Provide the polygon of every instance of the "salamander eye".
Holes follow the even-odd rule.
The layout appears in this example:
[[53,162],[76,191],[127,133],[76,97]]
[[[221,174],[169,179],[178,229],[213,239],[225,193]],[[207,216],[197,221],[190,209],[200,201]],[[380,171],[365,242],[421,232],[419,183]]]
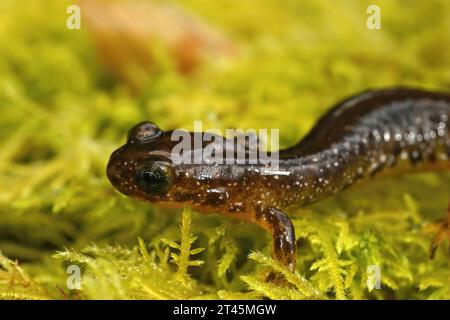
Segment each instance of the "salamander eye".
[[167,162],[161,161],[153,161],[144,165],[137,171],[135,179],[136,179],[136,184],[145,192],[152,195],[157,195],[161,196],[167,193],[171,187],[173,182],[173,173],[171,165]]
[[129,130],[128,135],[127,141],[128,143],[138,141],[142,142],[143,141],[156,137],[162,132],[160,128],[156,125],[154,123],[148,122],[143,122],[136,125]]

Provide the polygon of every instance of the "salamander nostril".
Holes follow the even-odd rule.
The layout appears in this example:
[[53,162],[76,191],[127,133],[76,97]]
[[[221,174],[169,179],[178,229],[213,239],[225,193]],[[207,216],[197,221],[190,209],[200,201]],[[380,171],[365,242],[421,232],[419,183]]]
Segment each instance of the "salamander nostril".
[[120,177],[119,179],[118,175],[114,174],[112,175],[108,175],[108,177],[111,183],[115,186],[117,186],[120,182]]
[[112,185],[116,187],[117,186],[119,185],[121,180],[120,171],[114,163],[110,160],[110,161],[107,166],[107,171],[106,169],[107,176]]

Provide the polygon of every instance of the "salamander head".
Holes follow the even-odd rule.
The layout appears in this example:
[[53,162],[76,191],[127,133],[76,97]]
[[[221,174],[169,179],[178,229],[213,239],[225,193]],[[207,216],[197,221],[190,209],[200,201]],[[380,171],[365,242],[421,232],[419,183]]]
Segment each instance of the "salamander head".
[[[209,212],[227,204],[231,195],[239,193],[240,184],[237,183],[245,173],[245,167],[233,165],[219,165],[199,163],[177,163],[173,160],[173,150],[179,144],[179,140],[172,141],[172,131],[161,131],[155,124],[148,122],[144,122],[137,125],[130,130],[126,144],[118,149],[111,155],[107,168],[107,176],[114,187],[123,194],[147,202],[156,202],[172,206],[178,206],[186,204],[190,205],[201,211]],[[186,132],[186,138],[193,147],[194,136],[192,133]],[[186,154],[195,157],[197,148]],[[209,142],[205,142],[205,144],[197,147],[203,149]]]
[[152,202],[167,201],[174,182],[174,177],[175,173],[170,156],[171,146],[170,135],[160,130],[155,124],[148,122],[144,122],[135,126],[129,131],[127,143],[115,151],[111,156],[107,166],[107,175],[109,180],[116,189],[125,195]]

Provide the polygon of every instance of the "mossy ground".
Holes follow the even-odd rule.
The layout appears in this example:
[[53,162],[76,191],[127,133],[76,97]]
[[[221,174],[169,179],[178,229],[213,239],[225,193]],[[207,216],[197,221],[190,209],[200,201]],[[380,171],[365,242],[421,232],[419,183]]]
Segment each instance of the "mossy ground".
[[[381,8],[382,30],[367,30],[366,23],[368,1],[224,0],[175,1],[203,17],[229,37],[240,50],[237,58],[218,64],[205,64],[190,77],[180,76],[165,57],[141,95],[130,95],[121,82],[112,80],[99,61],[91,39],[84,30],[68,30],[65,26],[69,1],[27,0],[25,5],[20,1],[1,0],[0,8],[0,251],[0,298],[80,298],[84,299],[121,298],[153,299],[162,298],[287,298],[450,299],[450,273],[447,243],[438,250],[435,260],[428,260],[428,246],[433,236],[425,226],[444,214],[450,195],[450,177],[446,174],[428,174],[383,179],[351,189],[330,199],[291,213],[299,240],[297,275],[289,273],[270,259],[271,242],[269,235],[257,227],[214,215],[204,216],[188,210],[168,210],[135,202],[116,193],[105,177],[105,166],[110,153],[123,142],[125,133],[130,126],[145,119],[153,121],[164,129],[183,127],[192,128],[193,120],[201,120],[209,128],[281,128],[281,146],[288,146],[302,137],[324,110],[341,98],[368,88],[395,85],[409,85],[450,91],[450,1],[375,1]],[[71,291],[66,288],[66,268],[70,263],[82,266],[82,291]],[[282,271],[291,286],[279,286],[265,282],[263,276],[268,267]],[[368,265],[380,266],[382,289],[369,290],[366,285]],[[18,259],[20,267],[9,259]]]

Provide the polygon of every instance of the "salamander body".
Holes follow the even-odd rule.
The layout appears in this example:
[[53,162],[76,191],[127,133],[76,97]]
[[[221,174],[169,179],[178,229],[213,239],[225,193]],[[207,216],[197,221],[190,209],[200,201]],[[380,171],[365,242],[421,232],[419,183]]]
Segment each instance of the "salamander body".
[[[298,144],[279,152],[278,170],[273,174],[266,174],[267,165],[249,162],[242,164],[212,164],[199,161],[177,164],[173,163],[172,153],[178,142],[171,139],[173,131],[162,131],[155,124],[148,122],[140,123],[130,130],[127,143],[112,154],[107,167],[107,175],[113,186],[125,195],[144,201],[173,205],[188,205],[200,212],[207,213],[216,212],[239,219],[256,223],[271,233],[274,239],[274,257],[293,270],[295,266],[295,232],[288,215],[283,211],[293,206],[301,206],[330,196],[360,181],[371,179],[377,176],[427,170],[450,169],[450,94],[403,88],[388,89],[367,91],[342,101],[330,109]],[[432,245],[432,252],[448,231],[450,213],[442,222],[442,228]],[[207,141],[195,148],[204,150],[211,143]],[[189,139],[194,140],[195,134],[189,132]],[[200,154],[194,148],[191,155]],[[215,135],[215,139],[227,139]]]

